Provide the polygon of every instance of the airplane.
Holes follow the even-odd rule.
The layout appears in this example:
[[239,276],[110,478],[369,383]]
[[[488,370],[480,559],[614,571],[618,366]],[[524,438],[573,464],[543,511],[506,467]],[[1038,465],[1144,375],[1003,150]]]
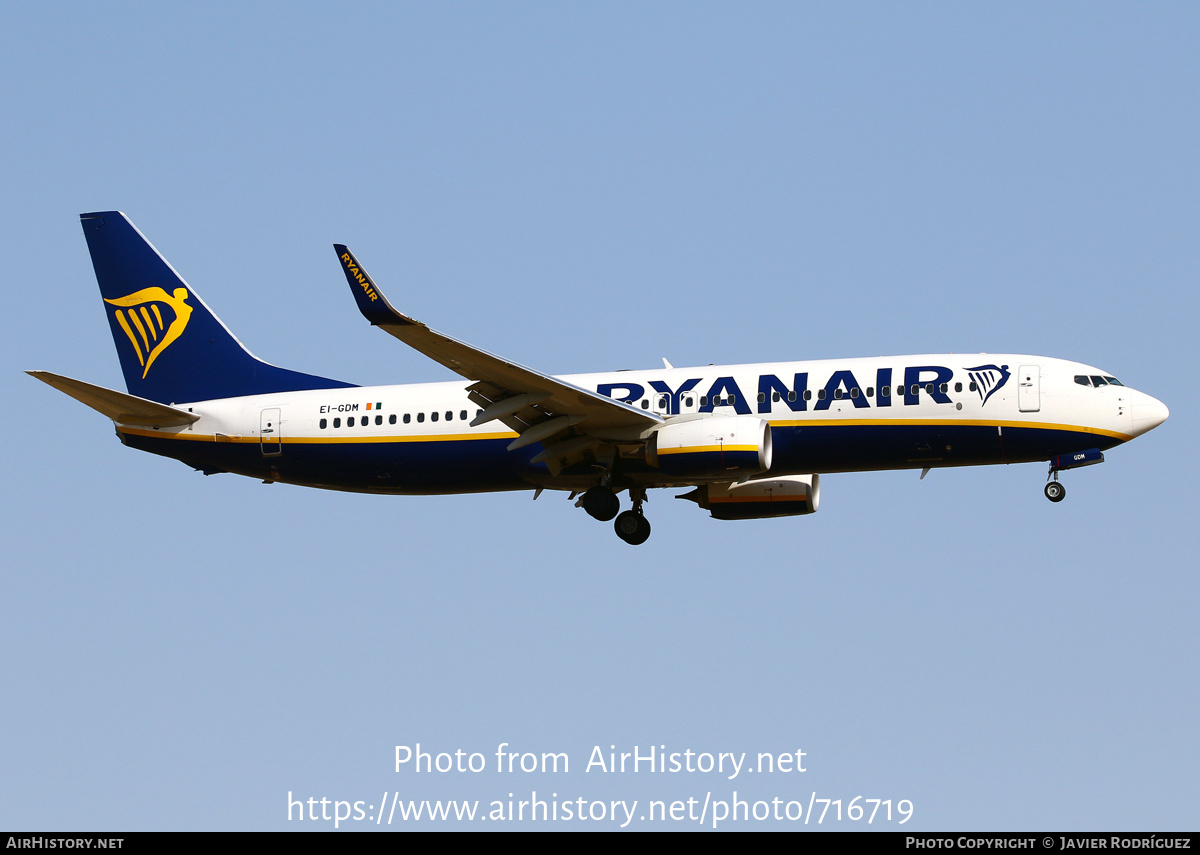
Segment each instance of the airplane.
[[[1170,413],[1164,404],[1090,365],[1028,354],[925,355],[674,368],[665,358],[663,368],[553,377],[453,339],[396,310],[346,246],[333,245],[357,306],[365,319],[461,377],[451,382],[366,387],[269,365],[251,354],[123,213],[114,211],[79,215],[126,382],[125,393],[44,371],[26,372],[112,419],[122,444],[181,461],[206,475],[228,472],[280,483],[367,493],[421,495],[524,490],[558,490],[598,521],[613,521],[616,534],[628,544],[642,544],[651,532],[643,508],[649,489],[675,488],[717,520],[739,520],[810,514],[819,510],[820,475],[840,472],[933,468],[1042,461],[1050,465],[1043,493],[1054,503],[1066,497],[1058,472],[1104,462],[1103,452],[1161,425]],[[626,493],[631,507],[622,511],[620,493]]]

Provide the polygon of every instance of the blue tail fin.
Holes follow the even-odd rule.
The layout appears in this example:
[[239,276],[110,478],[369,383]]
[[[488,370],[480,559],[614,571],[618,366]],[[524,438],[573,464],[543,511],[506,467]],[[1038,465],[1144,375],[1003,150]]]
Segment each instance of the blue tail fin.
[[129,393],[165,404],[298,390],[349,387],[355,385],[271,366],[250,354],[121,211],[80,214],[82,224]]

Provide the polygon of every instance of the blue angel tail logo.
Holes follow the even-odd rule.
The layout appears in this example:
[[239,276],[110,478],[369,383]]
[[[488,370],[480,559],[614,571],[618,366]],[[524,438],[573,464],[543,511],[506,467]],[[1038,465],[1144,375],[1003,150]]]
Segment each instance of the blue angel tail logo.
[[993,393],[1003,387],[1011,375],[1007,365],[998,366],[993,363],[972,368],[966,368],[969,377],[976,385],[976,389],[981,399],[982,405],[986,405],[987,401]]
[[[193,310],[186,302],[188,295],[186,288],[176,288],[170,296],[162,287],[150,287],[117,299],[105,299],[105,302],[118,307],[115,311],[116,321],[131,343],[143,369],[142,379],[146,377],[152,364],[163,351],[183,333]],[[160,306],[168,307],[171,313],[165,323]]]

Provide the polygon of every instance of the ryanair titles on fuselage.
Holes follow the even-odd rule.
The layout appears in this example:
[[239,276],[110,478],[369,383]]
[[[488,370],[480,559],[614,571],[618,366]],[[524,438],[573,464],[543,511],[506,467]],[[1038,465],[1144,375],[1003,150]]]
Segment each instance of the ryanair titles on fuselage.
[[[600,394],[631,403],[644,399],[648,394],[654,398],[664,396],[665,408],[658,408],[670,415],[685,411],[681,403],[688,392],[700,397],[694,412],[711,413],[717,405],[733,407],[738,414],[770,413],[776,403],[784,403],[792,412],[827,410],[836,400],[858,408],[919,405],[921,393],[936,404],[953,404],[948,392],[954,377],[953,369],[938,365],[917,365],[898,369],[883,367],[858,371],[870,377],[865,383],[850,369],[834,370],[822,386],[814,383],[809,371],[792,371],[790,381],[775,374],[760,374],[752,394],[748,396],[732,375],[717,377],[706,386],[704,377],[686,379],[674,389],[663,380],[603,382],[596,386]],[[970,391],[976,392],[982,404],[1005,384],[1011,375],[1007,365],[987,364],[964,369],[970,378]]]

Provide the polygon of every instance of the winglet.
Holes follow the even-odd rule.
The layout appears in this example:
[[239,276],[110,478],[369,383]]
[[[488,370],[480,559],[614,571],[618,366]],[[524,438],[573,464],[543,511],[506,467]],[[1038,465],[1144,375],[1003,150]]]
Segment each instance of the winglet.
[[418,324],[420,323],[398,312],[389,302],[347,247],[341,244],[333,244],[360,312],[373,325],[395,325]]

